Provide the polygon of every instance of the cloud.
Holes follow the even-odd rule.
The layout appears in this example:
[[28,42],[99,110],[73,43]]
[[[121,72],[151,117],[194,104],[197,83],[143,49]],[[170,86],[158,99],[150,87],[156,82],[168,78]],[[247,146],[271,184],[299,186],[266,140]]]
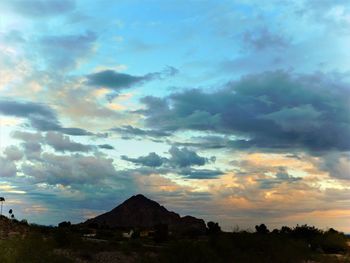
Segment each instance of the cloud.
[[105,179],[115,177],[118,175],[113,165],[113,160],[108,158],[93,156],[85,156],[80,154],[66,155],[58,155],[47,153],[43,153],[41,160],[38,160],[31,163],[26,163],[21,166],[24,174],[31,177],[34,183],[44,183],[53,185],[60,184],[67,186],[76,185],[79,189],[79,185],[90,184],[94,184],[100,182]]
[[[118,189],[122,192],[127,191],[124,189],[133,189],[132,184],[132,179],[125,177],[123,171],[117,171],[113,163],[113,159],[106,157],[106,155],[94,150],[93,155],[81,154],[74,154],[69,152],[76,151],[86,151],[81,147],[64,135],[50,132],[46,133],[33,133],[17,131],[12,134],[14,138],[22,140],[19,147],[12,146],[8,147],[4,150],[4,157],[0,156],[0,163],[3,168],[0,172],[0,176],[12,177],[19,173],[21,175],[12,180],[17,184],[21,185],[20,189],[30,192],[29,199],[36,193],[49,193],[54,195],[50,199],[53,205],[66,199],[73,203],[85,196],[94,196],[95,200],[102,200],[106,201],[105,198],[110,198],[115,194],[115,190]],[[45,146],[50,145],[62,154],[54,153]],[[123,192],[125,198],[128,195]],[[59,196],[60,191],[63,196]]]
[[24,141],[26,142],[21,143],[21,145],[24,150],[24,154],[27,160],[40,160],[41,158],[42,150],[42,146],[40,143],[36,142],[28,141]]
[[98,148],[93,145],[88,144],[84,144],[72,141],[69,136],[67,136],[59,132],[54,132],[50,131],[43,135],[42,133],[32,133],[20,131],[16,131],[12,133],[12,137],[23,141],[22,145],[26,151],[26,156],[30,156],[36,152],[39,153],[34,156],[40,157],[41,151],[41,145],[46,145],[52,147],[55,151],[64,153],[67,152],[89,152]]
[[94,147],[90,145],[87,145],[71,141],[69,137],[57,132],[47,132],[45,137],[45,141],[49,146],[53,147],[56,151],[63,152],[88,152],[94,149]]
[[261,28],[256,30],[244,32],[243,36],[243,40],[245,44],[251,48],[252,48],[257,51],[259,51],[267,49],[282,49],[287,47],[288,45],[288,41],[281,36],[273,33],[269,31],[269,30],[265,28]]
[[52,0],[48,1],[42,0],[12,0],[7,2],[7,6],[14,12],[26,16],[33,18],[39,18],[51,16],[61,15],[65,13],[69,12],[75,9],[75,1],[71,0]]
[[17,168],[14,162],[13,161],[6,158],[0,156],[0,168],[1,166],[0,173],[0,177],[13,177],[15,176],[17,172]]
[[5,115],[10,115],[18,117],[24,117],[31,116],[34,118],[46,117],[49,118],[56,119],[56,116],[54,112],[48,107],[46,105],[32,102],[21,102],[10,100],[0,100],[0,112]]
[[139,84],[140,85],[146,82],[158,79],[161,79],[172,76],[178,73],[178,70],[172,67],[168,67],[162,71],[158,72],[149,73],[145,75],[141,76],[135,76],[123,73],[120,73],[113,70],[106,70],[91,74],[87,76],[87,84],[92,86],[109,88],[114,91],[119,92],[120,90],[129,88]]
[[[168,158],[159,156],[159,155],[153,152],[149,153],[147,156],[143,156],[136,158],[131,158],[124,155],[120,159],[131,162],[142,167],[137,169],[132,169],[125,171],[128,173],[137,171],[139,173],[144,175],[153,173],[166,174],[177,174],[189,179],[210,179],[215,178],[223,174],[223,172],[219,170],[203,169],[193,169],[192,166],[202,166],[206,164],[211,161],[212,162],[216,160],[215,156],[209,159],[200,156],[195,152],[185,147],[181,148],[176,147],[172,146],[169,150],[170,157]],[[155,168],[150,171],[148,167]]]
[[292,183],[301,180],[301,178],[299,177],[294,177],[288,174],[288,172],[284,167],[280,167],[278,172],[275,174],[273,178],[256,179],[256,181],[260,183],[260,188],[263,189],[271,189],[275,187],[280,184],[285,183]]
[[47,66],[59,71],[76,67],[80,59],[85,57],[90,54],[93,50],[93,43],[97,40],[97,36],[93,31],[88,31],[83,34],[61,35],[47,35],[41,38],[39,42],[39,46],[41,51],[41,54],[45,59],[47,63]]
[[321,127],[320,126],[319,119],[322,113],[317,111],[312,105],[308,104],[307,105],[297,106],[296,107],[284,108],[278,111],[265,115],[264,118],[269,119],[273,121],[277,124],[284,130],[287,132],[293,131],[298,132],[311,131]]
[[148,156],[143,156],[136,158],[130,158],[124,155],[120,157],[122,158],[121,159],[140,165],[144,166],[153,167],[159,167],[163,165],[163,163],[168,159],[164,158],[160,157],[160,156],[153,152],[152,152],[147,155]]
[[116,132],[122,135],[123,139],[132,139],[136,137],[150,137],[155,138],[166,137],[172,135],[169,133],[164,131],[156,130],[142,129],[134,127],[130,125],[124,125],[126,126],[112,128],[110,131]]
[[63,127],[59,121],[55,112],[51,108],[44,104],[32,102],[23,102],[11,100],[6,100],[2,99],[0,102],[0,114],[17,117],[24,118],[28,120],[32,128],[39,131],[59,131],[66,134],[80,136],[92,135],[93,134],[83,129],[71,127],[67,128]]
[[[61,127],[56,131],[59,131],[63,133],[68,135],[79,136],[87,136],[94,135],[94,134],[90,132],[80,128],[75,128],[73,127],[69,128],[65,128]],[[50,131],[49,129],[48,131]]]
[[329,152],[327,153],[321,157],[321,161],[319,164],[320,169],[321,169],[328,172],[331,177],[346,180],[350,180],[350,152],[345,152],[341,153],[337,152]]
[[131,158],[125,155],[121,156],[121,159],[135,164],[142,167],[135,169],[130,169],[123,171],[128,174],[137,173],[144,175],[148,175],[153,173],[164,174],[175,174],[180,175],[185,178],[192,179],[210,179],[215,178],[223,174],[223,172],[219,170],[203,169],[193,169],[192,166],[203,166],[209,162],[213,162],[217,159],[215,157],[207,158],[199,156],[196,152],[189,149],[185,147],[181,148],[175,147],[177,146],[172,146],[168,152],[170,156],[169,158],[160,156],[154,152],[152,152],[145,156],[141,156],[137,158]]
[[229,146],[239,149],[255,148],[266,149],[291,149],[315,151],[323,151],[334,149],[341,151],[350,149],[349,135],[350,131],[350,90],[344,82],[323,74],[305,75],[297,75],[281,71],[276,71],[247,76],[238,81],[231,82],[224,87],[213,92],[205,92],[198,89],[194,89],[172,94],[166,98],[148,97],[143,98],[142,103],[146,104],[146,109],[138,112],[144,115],[148,127],[166,132],[172,132],[180,130],[193,130],[211,132],[237,137]]
[[149,79],[148,75],[142,76],[134,76],[127,74],[123,73],[119,73],[115,71],[111,70],[106,70],[100,72],[91,74],[87,76],[88,80],[88,85],[94,86],[98,86],[107,87],[112,89],[117,90],[128,88],[133,85],[139,83],[141,83]]
[[200,156],[195,152],[185,147],[184,148],[180,148],[173,146],[172,146],[169,151],[171,158],[169,159],[169,163],[171,166],[180,167],[187,167],[195,165],[197,166],[201,166],[205,165],[208,161],[209,160],[205,158]]
[[219,170],[201,169],[197,169],[185,168],[187,169],[183,169],[178,172],[186,178],[191,179],[214,179],[224,174],[223,172]]
[[107,144],[101,144],[103,145],[98,145],[99,148],[108,150],[112,150],[115,148],[111,145]]
[[17,146],[12,145],[5,148],[4,153],[6,157],[7,160],[14,161],[18,161],[22,159],[23,157],[23,153],[21,151]]
[[189,167],[185,167],[183,168],[166,166],[164,161],[163,166],[154,167],[156,166],[146,166],[146,162],[141,162],[135,158],[137,160],[129,160],[133,158],[127,158],[126,159],[124,155],[123,159],[143,166],[133,169],[125,169],[118,172],[126,177],[134,176],[135,177],[150,176],[155,174],[162,175],[170,175],[168,174],[180,176],[184,179],[204,179],[202,180],[210,179],[214,179],[224,174],[225,173],[217,169],[211,170],[213,169],[196,169]]
[[336,32],[337,34],[341,33],[349,34],[348,26],[350,21],[349,20],[349,16],[350,12],[347,0],[325,0],[319,3],[313,0],[306,0],[303,6],[298,10],[298,14],[311,20],[315,20],[317,24],[322,25],[332,33]]
[[143,156],[136,158],[130,158],[126,156],[122,156],[122,159],[136,164],[153,167],[157,167],[165,165],[172,167],[177,167],[182,168],[189,167],[194,165],[198,166],[202,166],[209,162],[207,158],[199,156],[197,153],[185,147],[183,148],[179,148],[173,145],[169,150],[170,158],[161,157],[153,152],[149,153],[147,156]]

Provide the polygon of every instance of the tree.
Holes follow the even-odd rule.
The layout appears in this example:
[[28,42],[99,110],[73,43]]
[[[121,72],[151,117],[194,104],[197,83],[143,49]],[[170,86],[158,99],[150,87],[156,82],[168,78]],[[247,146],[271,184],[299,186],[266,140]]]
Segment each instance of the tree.
[[154,236],[154,241],[159,243],[162,242],[166,241],[168,238],[168,225],[166,224],[159,224],[154,227],[155,231]]
[[207,233],[210,235],[217,234],[221,232],[221,228],[218,223],[213,223],[215,222],[211,221],[207,223]]
[[1,208],[0,215],[2,215],[3,203],[5,200],[5,198],[4,197],[0,197]]
[[71,222],[69,221],[62,221],[64,222],[60,222],[58,225],[58,227],[63,228],[61,227],[66,227],[66,228],[71,226]]
[[256,225],[255,228],[257,233],[262,234],[268,234],[269,232],[269,231],[265,224],[259,224],[261,225]]
[[292,233],[292,229],[290,227],[286,226],[282,226],[280,232],[282,234],[290,235]]
[[12,219],[16,218],[15,217],[12,209],[10,209],[9,212],[9,217]]

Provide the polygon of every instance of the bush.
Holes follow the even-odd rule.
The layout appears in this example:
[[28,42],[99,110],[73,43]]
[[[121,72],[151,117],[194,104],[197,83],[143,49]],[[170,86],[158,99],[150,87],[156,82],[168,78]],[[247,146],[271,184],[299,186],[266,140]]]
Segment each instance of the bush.
[[58,255],[54,254],[53,250],[54,248],[53,244],[49,240],[45,240],[38,234],[32,234],[23,239],[17,238],[0,241],[0,262],[7,263],[15,263],[19,262],[32,263],[44,263],[48,262],[52,263],[56,263],[73,262],[65,257]]
[[216,263],[222,262],[217,256],[214,251],[210,248],[206,242],[192,241],[177,241],[169,244],[169,245],[163,252],[160,257],[160,262],[178,263],[179,262],[207,263],[218,262]]

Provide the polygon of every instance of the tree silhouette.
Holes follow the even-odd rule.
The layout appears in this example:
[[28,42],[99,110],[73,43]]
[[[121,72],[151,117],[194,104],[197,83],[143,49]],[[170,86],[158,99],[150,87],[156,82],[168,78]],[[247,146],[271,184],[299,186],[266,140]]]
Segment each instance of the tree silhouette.
[[5,200],[5,198],[4,197],[0,197],[1,208],[0,215],[2,215],[3,203]]
[[159,224],[154,227],[155,228],[154,239],[155,242],[163,242],[167,240],[168,238],[168,225],[166,224]]
[[289,227],[287,226],[282,226],[281,230],[280,231],[281,234],[291,234],[293,230]]
[[216,234],[221,232],[221,228],[218,223],[213,223],[215,222],[211,221],[207,223],[207,233],[210,235]]
[[15,217],[12,209],[10,209],[9,212],[9,216],[11,219],[15,219],[13,218]]
[[71,226],[71,222],[69,221],[62,221],[64,222],[60,222],[58,225],[58,227],[63,228],[61,227],[66,227],[66,228]]
[[268,234],[269,232],[269,231],[265,224],[259,224],[261,225],[256,225],[255,228],[257,233],[262,234]]

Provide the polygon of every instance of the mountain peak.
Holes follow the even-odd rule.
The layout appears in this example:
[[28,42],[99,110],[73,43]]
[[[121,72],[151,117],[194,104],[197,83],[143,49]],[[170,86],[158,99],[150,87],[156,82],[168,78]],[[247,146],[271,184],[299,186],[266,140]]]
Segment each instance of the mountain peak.
[[147,200],[151,201],[150,199],[145,196],[141,194],[136,194],[138,195],[134,195],[125,201],[132,200]]
[[150,207],[156,208],[160,208],[162,206],[156,202],[148,198],[141,194],[136,194],[138,195],[133,195],[133,196],[126,200],[120,205],[112,210],[112,211],[120,208],[121,207],[126,207],[129,209],[150,209]]
[[190,226],[194,226],[205,232],[205,224],[203,220],[192,217],[188,218],[188,217],[181,218],[179,214],[167,210],[165,207],[141,194],[137,194],[132,196],[121,204],[110,211],[94,218],[90,219],[85,222],[87,224],[93,223],[99,225],[120,228],[152,228],[159,224],[165,224],[172,228],[177,228],[179,227],[184,228]]

